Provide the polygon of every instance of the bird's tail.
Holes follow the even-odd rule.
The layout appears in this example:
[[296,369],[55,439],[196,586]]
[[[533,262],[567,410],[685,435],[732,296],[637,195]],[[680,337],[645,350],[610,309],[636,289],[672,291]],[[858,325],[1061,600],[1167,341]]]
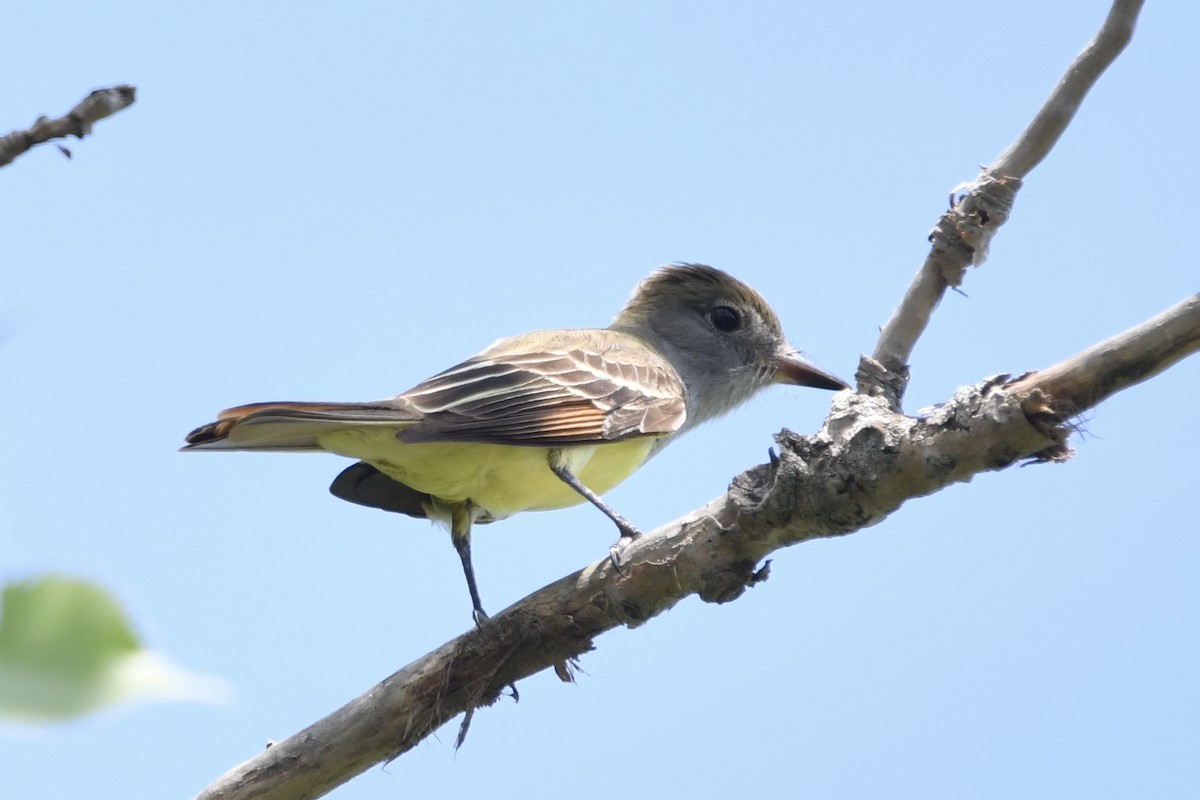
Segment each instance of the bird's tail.
[[226,450],[311,451],[322,450],[318,436],[351,427],[374,426],[402,428],[418,420],[421,414],[394,400],[367,403],[273,402],[257,403],[235,407],[221,412],[216,421],[195,429],[186,436],[187,444],[181,450]]

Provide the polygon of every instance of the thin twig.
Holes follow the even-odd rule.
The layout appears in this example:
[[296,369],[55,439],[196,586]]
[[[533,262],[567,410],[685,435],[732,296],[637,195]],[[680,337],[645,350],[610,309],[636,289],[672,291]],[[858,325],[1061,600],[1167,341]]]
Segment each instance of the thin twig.
[[[1116,0],[1100,32],[1080,53],[1026,130],[972,183],[954,192],[951,206],[931,233],[932,250],[913,280],[901,304],[883,328],[870,361],[889,374],[905,376],[912,352],[946,290],[961,285],[967,266],[982,264],[986,259],[992,237],[1007,220],[1022,179],[1050,152],[1075,114],[1089,90],[1130,41],[1143,0]],[[859,389],[885,395],[898,407],[900,396],[882,376],[867,374]],[[904,381],[897,385],[902,395]]]
[[95,123],[132,105],[136,98],[136,88],[129,85],[120,85],[93,91],[66,114],[57,118],[39,117],[29,129],[16,131],[0,138],[0,167],[5,166],[33,147],[57,139],[73,136],[80,139],[90,133]]
[[1136,20],[1145,0],[1116,0],[1098,34],[1074,60],[1055,89],[1027,128],[996,160],[988,170],[990,174],[1022,179],[1048,155],[1080,108],[1085,97],[1103,73],[1117,58],[1133,37]]

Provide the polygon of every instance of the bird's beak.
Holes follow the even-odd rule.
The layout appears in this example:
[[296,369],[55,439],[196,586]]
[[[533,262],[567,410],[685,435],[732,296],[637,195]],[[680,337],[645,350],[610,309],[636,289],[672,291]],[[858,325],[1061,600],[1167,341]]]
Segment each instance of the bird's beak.
[[775,377],[775,382],[830,390],[839,390],[851,388],[847,383],[833,375],[809,363],[803,359],[794,351],[789,350],[778,355],[773,362],[776,370]]

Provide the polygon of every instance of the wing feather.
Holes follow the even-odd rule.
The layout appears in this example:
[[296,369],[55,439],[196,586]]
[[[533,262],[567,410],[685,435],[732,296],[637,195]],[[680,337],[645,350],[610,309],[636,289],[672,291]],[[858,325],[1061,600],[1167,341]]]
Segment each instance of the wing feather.
[[320,450],[319,437],[343,428],[370,426],[395,427],[402,442],[451,441],[540,446],[601,443],[646,436],[662,436],[679,430],[686,418],[685,386],[663,356],[626,333],[608,330],[567,330],[537,333],[538,347],[529,348],[529,338],[501,340],[484,352],[429,379],[391,400],[368,403],[257,403],[225,410],[216,421],[189,433],[187,449]]
[[528,349],[529,338],[503,340],[482,353],[417,385],[395,399],[423,413],[421,421],[403,430],[398,436],[405,442],[454,441],[550,446],[609,442],[632,437],[665,435],[680,429],[686,418],[685,389],[676,372],[662,356],[628,334],[607,330],[548,331],[538,335],[539,347]]

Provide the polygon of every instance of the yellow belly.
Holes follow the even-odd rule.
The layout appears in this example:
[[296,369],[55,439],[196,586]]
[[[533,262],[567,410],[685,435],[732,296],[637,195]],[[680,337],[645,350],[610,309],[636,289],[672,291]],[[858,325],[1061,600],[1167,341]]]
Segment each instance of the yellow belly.
[[[396,441],[395,431],[376,428],[352,428],[321,435],[318,441],[324,450],[368,462],[392,478],[443,501],[454,503],[469,500],[498,519],[522,511],[562,508],[584,502],[584,498],[560,480],[549,468],[550,448],[450,442],[407,444]],[[560,448],[571,471],[596,494],[603,494],[637,470],[653,451],[658,439],[647,437],[611,443]]]

